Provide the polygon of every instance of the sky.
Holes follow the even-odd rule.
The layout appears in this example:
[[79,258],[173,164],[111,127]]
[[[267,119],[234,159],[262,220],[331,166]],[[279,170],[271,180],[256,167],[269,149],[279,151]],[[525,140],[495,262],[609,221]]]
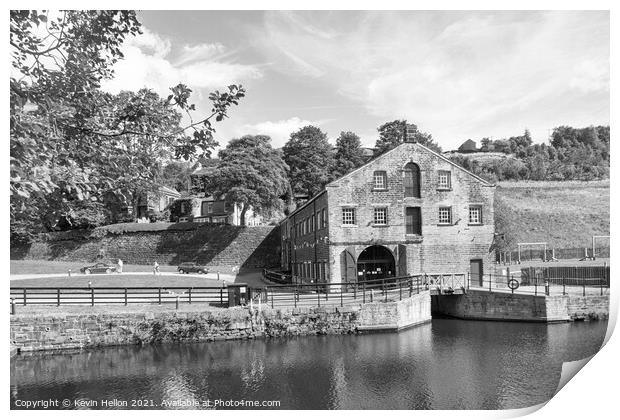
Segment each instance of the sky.
[[320,126],[333,144],[341,131],[353,131],[361,137],[364,146],[373,147],[377,138],[377,126],[395,119],[406,119],[430,134],[446,150],[454,150],[466,139],[501,138],[522,134],[528,128],[535,142],[546,142],[553,128],[561,125],[582,126],[609,124],[610,90],[609,58],[610,52],[609,11],[151,11],[137,12],[145,34],[127,40],[122,48],[126,58],[115,65],[115,77],[102,87],[112,93],[149,87],[165,97],[173,85],[184,82],[192,89],[198,117],[211,111],[207,93],[233,83],[245,86],[248,96],[229,112],[229,119],[217,125],[216,139],[224,146],[230,139],[247,134],[271,135],[273,147],[280,147],[289,139],[290,133],[310,124]]

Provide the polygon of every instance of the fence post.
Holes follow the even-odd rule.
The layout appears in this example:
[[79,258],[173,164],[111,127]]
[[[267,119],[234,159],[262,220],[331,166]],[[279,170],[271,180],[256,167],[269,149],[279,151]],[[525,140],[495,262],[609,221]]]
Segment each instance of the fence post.
[[383,301],[387,302],[388,301],[387,290],[385,288],[385,281],[383,281],[383,285],[384,289],[383,294],[384,292],[384,298],[385,300]]
[[340,288],[340,292],[341,308],[343,305],[343,293],[342,284]]
[[[94,288],[91,288],[91,306],[94,306],[95,302],[94,293]],[[60,300],[59,303],[60,305]]]
[[365,304],[365,283],[362,283],[363,299],[363,304]]
[[223,288],[224,287],[220,288],[220,305],[223,306]]
[[58,287],[57,292],[57,306],[60,306],[60,290]]
[[600,284],[600,294],[602,297],[603,293],[603,279],[601,279]]
[[162,305],[161,304],[162,302],[161,299],[161,288],[159,288],[158,291],[158,304]]
[[272,290],[270,294],[271,300],[271,306],[273,310],[274,307],[274,294]]
[[585,290],[585,280],[583,284],[582,283],[583,289],[583,296],[585,296],[586,295]]
[[126,287],[124,290],[124,303],[126,307],[128,304],[128,291]]
[[26,306],[27,293],[25,287],[23,290],[23,306]]
[[319,308],[320,306],[320,294],[318,284],[316,286],[316,290],[318,305]]
[[15,315],[16,313],[15,299],[11,297],[11,315]]
[[489,275],[489,291],[492,291],[492,276],[490,272]]
[[298,291],[296,285],[293,292],[294,304],[295,309],[297,307]]
[[191,304],[192,302],[192,287],[189,287],[188,294],[188,303]]
[[565,289],[565,278],[563,275],[562,279],[563,291],[563,297],[566,294]]
[[353,289],[354,293],[354,300],[356,300],[357,289],[357,285],[354,285]]

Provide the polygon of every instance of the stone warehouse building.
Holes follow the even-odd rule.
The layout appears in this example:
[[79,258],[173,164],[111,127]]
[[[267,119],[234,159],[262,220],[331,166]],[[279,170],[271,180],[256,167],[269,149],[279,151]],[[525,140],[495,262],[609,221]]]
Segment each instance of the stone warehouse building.
[[347,282],[422,273],[472,273],[473,282],[481,275],[491,262],[491,248],[494,237],[494,185],[475,175],[421,144],[408,141],[405,134],[405,142],[348,174],[328,184],[324,190],[288,216],[281,224],[281,252],[282,270],[291,271],[297,282]]

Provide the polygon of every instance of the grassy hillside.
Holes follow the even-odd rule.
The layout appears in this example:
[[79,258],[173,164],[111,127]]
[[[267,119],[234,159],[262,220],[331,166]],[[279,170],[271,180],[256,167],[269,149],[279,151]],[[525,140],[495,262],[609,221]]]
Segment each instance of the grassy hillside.
[[591,246],[592,235],[610,235],[610,195],[609,180],[588,182],[568,181],[563,182],[545,181],[536,182],[528,181],[499,183],[496,191],[495,202],[495,212],[496,232],[505,234],[506,249],[516,249],[516,242],[548,242],[551,247],[560,248],[567,248]]

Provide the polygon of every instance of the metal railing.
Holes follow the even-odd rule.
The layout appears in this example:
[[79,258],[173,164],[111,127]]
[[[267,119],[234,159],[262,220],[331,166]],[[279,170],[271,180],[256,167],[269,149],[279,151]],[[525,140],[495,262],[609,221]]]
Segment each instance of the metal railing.
[[328,306],[341,306],[379,302],[398,301],[412,296],[426,290],[436,293],[447,294],[465,290],[466,280],[466,274],[421,274],[356,282],[330,283],[302,283],[267,286],[260,288],[253,288],[252,304],[257,304],[261,303],[273,308],[277,307]]
[[551,248],[546,250],[540,249],[523,249],[520,251],[496,251],[496,263],[505,265],[520,264],[527,261],[544,261],[548,262],[571,259],[596,260],[598,258],[610,258],[610,246],[602,246],[595,249],[591,247],[561,248]]
[[580,295],[584,296],[589,295],[605,295],[609,294],[609,278],[581,278],[571,277],[549,278],[535,277],[531,279],[523,280],[519,272],[511,275],[491,274],[487,274],[480,276],[468,274],[467,290],[486,290],[494,292],[502,292],[520,294],[528,294],[536,296],[541,295]]
[[14,304],[23,306],[32,305],[68,305],[72,304],[83,305],[122,304],[134,304],[203,303],[217,304],[223,306],[228,304],[228,293],[226,288],[216,287],[90,287],[10,287],[10,298]]
[[271,282],[282,284],[286,284],[293,283],[291,275],[284,273],[266,269],[263,269],[262,276],[263,274],[263,278]]

